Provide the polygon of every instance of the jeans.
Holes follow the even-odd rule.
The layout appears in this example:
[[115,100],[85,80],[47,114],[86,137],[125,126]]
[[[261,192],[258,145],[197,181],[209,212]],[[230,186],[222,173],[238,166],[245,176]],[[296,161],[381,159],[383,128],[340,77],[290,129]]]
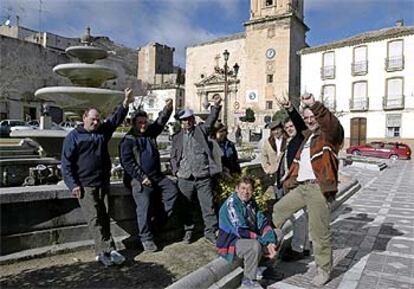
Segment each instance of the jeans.
[[184,197],[185,201],[186,207],[189,208],[186,212],[184,227],[186,231],[194,229],[194,217],[191,210],[192,204],[196,195],[200,204],[203,219],[205,228],[204,229],[204,234],[209,235],[214,234],[218,227],[218,223],[216,215],[214,210],[213,193],[213,183],[211,177],[205,177],[207,178],[188,180],[189,179],[178,178],[178,186],[180,190]]
[[238,257],[243,260],[244,266],[244,277],[251,280],[256,280],[256,274],[257,270],[262,254],[262,246],[257,240],[253,239],[238,239],[235,244],[237,258]]
[[142,185],[141,183],[134,179],[132,182],[132,192],[136,205],[136,211],[138,227],[138,232],[141,242],[149,241],[153,241],[153,228],[151,221],[154,211],[154,198],[157,190],[161,191],[161,198],[163,206],[163,212],[167,217],[171,215],[175,203],[178,196],[178,191],[174,182],[167,178],[166,176],[162,175],[151,180],[152,184],[151,187]]

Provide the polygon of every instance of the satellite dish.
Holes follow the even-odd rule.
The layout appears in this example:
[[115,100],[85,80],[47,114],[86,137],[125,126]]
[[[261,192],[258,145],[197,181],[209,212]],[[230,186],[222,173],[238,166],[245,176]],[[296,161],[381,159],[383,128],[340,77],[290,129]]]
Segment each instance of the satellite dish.
[[9,20],[11,19],[7,19],[4,24],[4,25],[9,26],[11,21]]

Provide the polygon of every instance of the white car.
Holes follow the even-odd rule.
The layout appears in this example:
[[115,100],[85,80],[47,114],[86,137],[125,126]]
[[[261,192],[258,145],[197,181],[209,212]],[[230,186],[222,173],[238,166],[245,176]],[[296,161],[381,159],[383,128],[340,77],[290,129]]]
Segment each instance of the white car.
[[7,119],[0,122],[0,124],[1,127],[8,127],[10,132],[17,130],[25,130],[30,129],[28,130],[33,130],[34,128],[22,120],[19,120]]

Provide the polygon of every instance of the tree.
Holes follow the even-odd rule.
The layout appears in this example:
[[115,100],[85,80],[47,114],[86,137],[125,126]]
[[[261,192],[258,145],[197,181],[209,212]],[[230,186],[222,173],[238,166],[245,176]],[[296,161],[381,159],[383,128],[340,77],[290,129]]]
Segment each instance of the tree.
[[251,122],[251,123],[255,122],[255,115],[254,111],[250,108],[247,108],[246,111],[245,116],[238,118],[241,120],[239,121],[246,122]]

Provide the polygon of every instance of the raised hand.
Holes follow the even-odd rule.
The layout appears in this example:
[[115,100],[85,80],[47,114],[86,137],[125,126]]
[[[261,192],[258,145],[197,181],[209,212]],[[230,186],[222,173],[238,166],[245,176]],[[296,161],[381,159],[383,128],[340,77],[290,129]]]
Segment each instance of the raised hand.
[[313,95],[314,94],[309,93],[305,93],[301,96],[301,100],[304,105],[309,107],[313,106],[314,102],[315,104],[315,99]]
[[220,104],[222,100],[221,96],[217,94],[218,95],[215,95],[213,99],[214,101],[214,105],[216,106],[220,105]]
[[128,105],[134,101],[134,99],[133,90],[130,88],[125,88],[124,93],[125,97],[123,103],[124,107],[128,107]]
[[290,101],[285,92],[284,93],[283,91],[282,96],[276,96],[274,97],[277,103],[280,108],[283,108],[287,110],[290,110],[292,107],[291,101]]
[[166,105],[167,110],[173,110],[173,100],[171,98],[167,98],[165,102],[166,103],[165,107]]

